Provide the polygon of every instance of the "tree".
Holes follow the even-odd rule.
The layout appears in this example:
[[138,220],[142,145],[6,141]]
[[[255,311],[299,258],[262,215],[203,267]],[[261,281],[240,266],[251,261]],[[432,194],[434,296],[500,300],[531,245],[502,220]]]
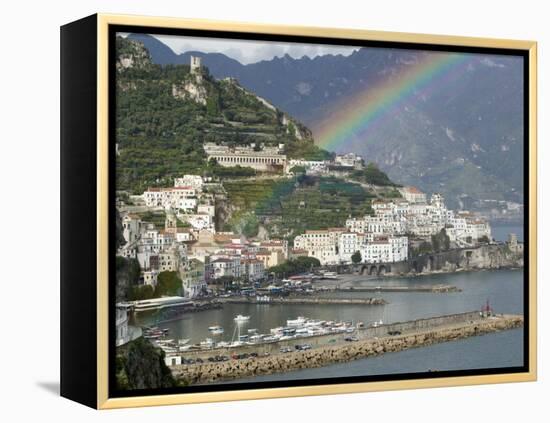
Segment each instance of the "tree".
[[311,270],[313,268],[320,266],[320,262],[318,259],[311,257],[305,257],[301,256],[294,259],[289,260],[286,262],[268,269],[268,273],[274,273],[278,277],[284,277],[306,272]]
[[234,277],[232,276],[225,275],[215,279],[214,280],[213,282],[220,287],[223,287],[224,289],[228,289],[232,286],[234,281]]
[[117,256],[115,261],[116,273],[116,295],[117,301],[124,301],[130,299],[134,287],[138,286],[140,275],[140,266],[138,260],[133,258],[126,258]]
[[290,169],[290,173],[294,174],[295,175],[300,174],[304,174],[306,173],[306,169],[304,166],[300,166],[296,165],[298,166],[294,166]]
[[417,249],[417,254],[427,254],[433,252],[433,249],[432,244],[426,241],[423,241],[419,246]]
[[362,261],[362,257],[360,251],[356,251],[351,257],[352,262],[353,264],[357,264],[361,262]]
[[150,285],[139,285],[130,287],[128,295],[128,300],[130,301],[145,300],[149,299],[154,298],[154,288]]
[[179,277],[177,272],[173,271],[164,271],[159,273],[157,281],[158,281],[154,292],[154,296],[158,298],[162,296],[172,296],[181,295],[182,289],[182,281]]
[[446,251],[450,249],[450,237],[446,234],[446,230],[443,228],[438,234],[432,235],[431,239],[433,247],[434,252]]
[[478,242],[483,243],[489,243],[490,241],[490,240],[487,235],[484,235],[478,239]]

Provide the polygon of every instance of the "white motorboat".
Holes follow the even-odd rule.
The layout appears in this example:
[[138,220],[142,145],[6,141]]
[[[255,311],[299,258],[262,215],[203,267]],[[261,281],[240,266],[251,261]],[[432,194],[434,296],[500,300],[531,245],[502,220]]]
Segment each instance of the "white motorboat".
[[213,329],[210,330],[210,332],[214,335],[220,335],[224,333],[224,329],[220,326],[218,326]]
[[307,319],[305,317],[301,316],[300,316],[296,318],[298,319],[291,320],[287,320],[287,326],[302,326],[306,323]]
[[238,314],[234,319],[234,321],[239,323],[241,322],[245,322],[249,321],[250,317],[251,316],[246,316]]
[[381,320],[377,321],[376,321],[370,326],[373,327],[378,327],[382,325],[383,325],[383,321]]
[[200,342],[200,346],[203,348],[213,348],[215,344],[213,340],[210,338],[206,338],[205,340]]

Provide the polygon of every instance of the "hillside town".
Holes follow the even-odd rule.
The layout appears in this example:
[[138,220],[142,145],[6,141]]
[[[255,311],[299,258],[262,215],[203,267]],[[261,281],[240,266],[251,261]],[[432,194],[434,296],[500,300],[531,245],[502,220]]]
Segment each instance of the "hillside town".
[[[174,180],[173,186],[150,188],[140,196],[132,196],[133,206],[120,207],[124,242],[117,252],[119,256],[138,259],[143,284],[155,287],[161,272],[177,272],[182,281],[182,294],[193,299],[205,292],[209,284],[225,277],[250,283],[266,280],[269,269],[299,257],[317,258],[321,266],[401,262],[408,259],[411,249],[444,230],[452,246],[457,247],[475,246],[479,240],[491,240],[491,230],[488,222],[472,213],[447,209],[442,194],[432,194],[430,198],[415,187],[399,187],[400,198],[374,200],[371,206],[374,214],[346,219],[345,226],[307,231],[294,237],[293,242],[283,239],[248,239],[240,233],[224,232],[216,229],[216,198],[223,190],[223,182],[198,175],[184,175]],[[222,165],[235,166],[240,164],[264,171],[281,171],[288,176],[298,166],[307,173],[318,175],[328,174],[336,169],[355,169],[363,166],[363,159],[355,154],[336,155],[333,161],[288,160],[281,152],[283,146],[258,149],[254,146],[235,148],[207,145],[204,148],[207,155]],[[149,212],[162,211],[165,216],[163,227],[146,221],[131,209]]]

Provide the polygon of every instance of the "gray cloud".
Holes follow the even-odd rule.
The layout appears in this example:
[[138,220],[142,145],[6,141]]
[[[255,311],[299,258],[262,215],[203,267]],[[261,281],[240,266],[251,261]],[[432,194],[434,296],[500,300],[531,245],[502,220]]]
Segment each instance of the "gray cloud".
[[221,39],[159,35],[151,34],[155,37],[167,45],[177,53],[182,53],[188,51],[217,52],[222,53],[244,64],[254,63],[263,60],[270,60],[275,57],[281,57],[287,54],[294,58],[300,58],[305,55],[311,58],[322,55],[333,54],[349,55],[359,47],[350,47],[314,44],[290,43]]

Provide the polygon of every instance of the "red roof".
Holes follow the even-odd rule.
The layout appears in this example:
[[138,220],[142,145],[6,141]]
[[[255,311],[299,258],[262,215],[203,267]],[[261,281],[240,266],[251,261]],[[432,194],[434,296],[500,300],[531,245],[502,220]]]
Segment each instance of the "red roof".
[[409,193],[416,194],[423,194],[417,187],[413,186],[408,186],[403,189],[409,192]]

